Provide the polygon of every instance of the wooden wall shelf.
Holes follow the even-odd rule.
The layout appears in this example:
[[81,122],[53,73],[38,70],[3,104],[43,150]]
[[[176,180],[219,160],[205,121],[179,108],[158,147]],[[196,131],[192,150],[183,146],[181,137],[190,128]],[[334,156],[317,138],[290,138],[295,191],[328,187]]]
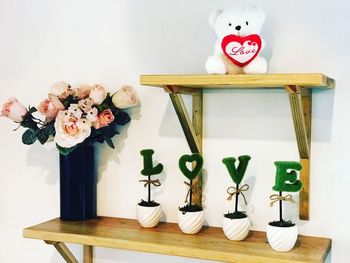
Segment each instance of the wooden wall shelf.
[[[335,81],[332,79],[320,73],[310,73],[308,74],[270,74],[248,75],[142,75],[140,78],[140,84],[150,86],[161,87],[169,94],[183,130],[191,151],[201,153],[202,149],[203,90],[208,89],[285,89],[289,97],[290,104],[300,158],[301,163],[303,168],[300,174],[301,179],[303,182],[303,188],[300,193],[300,202],[299,209],[300,219],[305,220],[309,220],[309,193],[310,171],[311,126],[312,112],[312,88],[327,89],[335,88]],[[192,123],[190,119],[182,99],[181,94],[188,94],[193,96]],[[201,204],[202,197],[200,192],[194,196],[194,203]],[[201,183],[201,176],[196,178],[199,184]]]
[[161,223],[158,227],[150,229],[143,228],[138,224],[136,220],[104,217],[98,219],[82,222],[73,222],[63,221],[56,219],[34,226],[24,229],[23,234],[24,238],[29,238],[43,240],[47,243],[55,246],[68,263],[74,263],[78,262],[65,246],[64,242],[84,245],[84,263],[89,263],[93,262],[92,255],[92,246],[123,249],[145,252],[188,257],[202,259],[216,260],[217,261],[254,263],[258,262],[281,263],[288,263],[297,262],[301,263],[318,262],[323,262],[331,248],[331,239],[300,236],[294,249],[287,253],[274,252],[266,241],[265,232],[252,231],[246,240],[241,242],[236,242],[226,239],[221,228],[211,227],[204,227],[202,231],[196,235],[187,235],[182,233],[176,224],[170,223]]

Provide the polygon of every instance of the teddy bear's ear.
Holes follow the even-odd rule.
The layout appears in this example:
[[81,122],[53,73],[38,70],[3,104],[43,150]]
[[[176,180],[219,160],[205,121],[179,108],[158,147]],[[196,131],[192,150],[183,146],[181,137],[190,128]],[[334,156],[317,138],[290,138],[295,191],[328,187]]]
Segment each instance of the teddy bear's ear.
[[214,29],[217,19],[222,12],[224,10],[218,9],[213,11],[212,11],[209,17],[209,23]]
[[264,22],[266,18],[266,16],[265,12],[261,9],[255,6],[249,6],[248,9],[248,13],[252,16],[253,16],[256,21],[259,21],[259,23],[261,26]]

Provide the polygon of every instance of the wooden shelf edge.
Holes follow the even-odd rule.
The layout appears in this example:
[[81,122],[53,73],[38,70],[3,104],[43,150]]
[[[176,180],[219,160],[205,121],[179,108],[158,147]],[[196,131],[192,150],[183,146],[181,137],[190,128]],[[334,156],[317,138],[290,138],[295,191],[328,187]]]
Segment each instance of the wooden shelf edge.
[[273,251],[266,242],[265,233],[258,231],[251,231],[246,241],[236,242],[227,240],[223,233],[221,228],[213,227],[207,227],[197,235],[190,235],[182,234],[175,223],[161,223],[157,228],[151,229],[144,229],[139,226],[136,220],[116,218],[101,218],[92,222],[83,223],[69,222],[65,222],[55,219],[23,230],[23,236],[26,238],[80,244],[84,245],[123,249],[144,252],[188,257],[229,262],[267,262],[271,263],[314,262],[323,262],[331,249],[331,240],[326,238],[321,238],[302,236],[298,236],[298,242],[295,249],[288,253],[281,253]]
[[293,74],[266,74],[244,75],[212,75],[208,74],[196,75],[187,74],[181,75],[140,75],[140,84],[148,86],[162,87],[167,86],[172,86],[187,87],[203,89],[209,88],[212,89],[218,88],[222,89],[227,88],[278,88],[282,89],[286,86],[293,85],[301,86],[307,88],[317,88],[330,89],[335,88],[335,80],[321,73],[297,73]]

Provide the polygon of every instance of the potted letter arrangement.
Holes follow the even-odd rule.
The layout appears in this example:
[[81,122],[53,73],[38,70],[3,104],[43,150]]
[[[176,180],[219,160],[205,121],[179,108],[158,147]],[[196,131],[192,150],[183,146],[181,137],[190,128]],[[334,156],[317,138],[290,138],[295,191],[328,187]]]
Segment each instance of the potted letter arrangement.
[[[202,156],[198,153],[194,153],[191,155],[183,155],[179,160],[179,167],[184,176],[190,181],[189,183],[185,181],[184,183],[189,187],[186,197],[185,201],[186,205],[179,208],[177,219],[178,219],[178,224],[182,232],[188,234],[194,234],[198,233],[201,229],[203,225],[204,219],[204,212],[202,207],[197,204],[193,204],[192,199],[193,194],[200,191],[200,186],[198,183],[194,183],[194,180],[198,175],[201,171],[203,164],[203,160]],[[187,167],[187,163],[192,165],[192,170]]]
[[163,171],[163,165],[159,162],[155,167],[153,164],[153,158],[154,150],[150,149],[145,149],[140,152],[143,157],[144,168],[140,173],[148,179],[143,179],[138,181],[144,183],[144,186],[147,187],[148,193],[148,197],[147,201],[143,200],[139,203],[138,203],[136,211],[138,221],[141,226],[148,228],[155,227],[159,223],[162,212],[160,204],[155,202],[151,198],[151,185],[158,187],[161,185],[159,179],[152,180],[151,176],[159,174]]
[[290,221],[285,221],[282,216],[282,201],[294,202],[291,194],[283,196],[282,192],[299,192],[302,188],[302,182],[297,179],[297,171],[300,171],[302,168],[300,162],[280,161],[275,161],[276,170],[275,185],[273,186],[273,190],[279,192],[279,194],[274,194],[270,196],[271,201],[270,206],[273,206],[277,201],[279,204],[279,220],[277,221],[269,222],[267,229],[267,238],[270,245],[274,250],[281,252],[287,252],[291,250],[294,246],[296,242],[298,234],[298,229],[296,224]]
[[238,206],[239,196],[240,194],[243,198],[246,205],[247,203],[245,196],[243,192],[247,191],[249,188],[248,184],[240,185],[242,181],[246,171],[250,157],[246,155],[238,157],[239,163],[237,168],[235,164],[236,160],[234,157],[223,158],[223,162],[226,166],[228,171],[231,178],[235,184],[235,186],[232,186],[227,189],[227,193],[229,194],[228,201],[232,200],[233,196],[235,196],[235,205],[234,212],[229,212],[223,216],[223,230],[226,237],[231,240],[236,241],[240,241],[246,238],[249,232],[251,224],[250,220],[246,213],[242,211],[238,211]]

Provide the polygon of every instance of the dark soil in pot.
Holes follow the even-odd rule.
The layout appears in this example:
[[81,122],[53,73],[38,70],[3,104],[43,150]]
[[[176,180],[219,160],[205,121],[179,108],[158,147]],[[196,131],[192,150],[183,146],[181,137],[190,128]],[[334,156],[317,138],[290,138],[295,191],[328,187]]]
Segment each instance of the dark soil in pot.
[[184,215],[187,212],[198,212],[203,210],[204,209],[200,206],[195,204],[196,205],[187,205],[183,207],[180,207],[179,209]]
[[278,227],[292,227],[296,225],[290,221],[286,221],[282,220],[284,221],[277,221],[269,222],[270,227],[271,226]]
[[224,214],[224,217],[231,219],[240,219],[245,218],[248,216],[243,212],[238,211],[236,212]]
[[137,204],[144,207],[155,207],[160,205],[160,204],[153,201],[148,201],[150,202],[142,200],[141,201],[141,202]]

